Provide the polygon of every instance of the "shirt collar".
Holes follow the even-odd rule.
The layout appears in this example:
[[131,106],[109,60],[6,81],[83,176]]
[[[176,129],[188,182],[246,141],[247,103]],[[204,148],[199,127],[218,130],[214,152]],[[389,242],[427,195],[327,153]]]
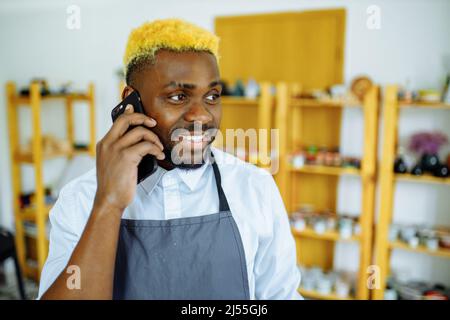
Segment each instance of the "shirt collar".
[[193,169],[184,169],[176,168],[170,171],[158,166],[156,171],[142,182],[140,184],[147,194],[150,195],[156,186],[160,181],[164,175],[169,174],[174,176],[178,176],[184,182],[188,188],[192,191],[194,190],[203,174],[206,170],[211,164],[211,163],[208,157],[203,165],[199,168]]
[[155,172],[139,184],[145,191],[148,195],[150,195],[154,189],[155,187],[161,179],[163,175],[167,172],[167,170],[159,166],[157,166],[157,168]]
[[178,175],[188,187],[190,191],[194,190],[203,174],[210,165],[209,159],[206,159],[205,163],[199,168],[193,169],[183,169],[177,168],[175,169]]

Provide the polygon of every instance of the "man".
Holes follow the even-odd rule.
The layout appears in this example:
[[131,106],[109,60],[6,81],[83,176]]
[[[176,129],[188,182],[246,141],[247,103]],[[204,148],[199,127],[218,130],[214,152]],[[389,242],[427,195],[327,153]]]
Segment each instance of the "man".
[[[139,92],[146,115],[135,113],[130,106],[114,123],[109,131],[98,144],[96,168],[66,185],[50,214],[51,227],[49,255],[42,273],[39,294],[41,299],[288,299],[301,298],[297,291],[300,275],[296,266],[295,247],[282,199],[271,175],[265,171],[212,147],[215,129],[219,128],[221,116],[220,94],[222,90],[217,62],[218,40],[216,36],[189,23],[174,19],[167,19],[144,24],[131,32],[124,57],[127,85],[122,94],[124,98],[135,90]],[[137,165],[146,154],[154,155],[159,163],[156,172],[137,185]]]

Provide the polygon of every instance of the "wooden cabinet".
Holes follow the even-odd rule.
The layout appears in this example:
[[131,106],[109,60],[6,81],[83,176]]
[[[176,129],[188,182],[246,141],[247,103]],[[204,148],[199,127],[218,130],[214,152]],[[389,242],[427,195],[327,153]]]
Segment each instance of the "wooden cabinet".
[[304,89],[321,88],[343,82],[343,63],[345,28],[345,9],[327,10],[281,13],[226,17],[218,17],[215,21],[215,30],[220,39],[220,70],[223,78],[233,84],[238,79],[245,81],[252,78],[259,82],[268,81],[275,83],[281,81],[302,83]]

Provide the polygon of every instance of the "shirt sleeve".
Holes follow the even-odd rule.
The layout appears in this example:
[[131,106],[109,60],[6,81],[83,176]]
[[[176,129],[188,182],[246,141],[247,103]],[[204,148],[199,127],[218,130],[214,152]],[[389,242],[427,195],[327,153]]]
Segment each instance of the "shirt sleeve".
[[62,189],[56,202],[52,208],[49,215],[50,225],[49,253],[41,274],[38,298],[39,300],[65,268],[75,247],[81,235],[77,231],[78,222],[72,219],[77,216],[79,209],[75,197],[72,184],[68,184]]
[[266,186],[266,195],[270,196],[270,203],[269,208],[272,219],[271,236],[261,242],[256,255],[254,272],[255,274],[255,295],[256,299],[269,300],[286,300],[303,299],[298,290],[301,275],[297,265],[296,250],[295,241],[292,235],[286,210],[278,189],[271,175],[268,175],[268,182]]

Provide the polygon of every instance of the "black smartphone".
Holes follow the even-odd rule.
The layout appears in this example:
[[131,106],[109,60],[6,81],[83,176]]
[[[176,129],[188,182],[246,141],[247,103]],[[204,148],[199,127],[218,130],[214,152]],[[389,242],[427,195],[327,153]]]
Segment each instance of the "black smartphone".
[[[135,89],[131,94],[126,97],[123,101],[114,108],[111,113],[113,123],[124,111],[127,105],[130,104],[134,106],[134,112],[145,114],[139,93]],[[138,166],[137,184],[144,180],[156,171],[157,167],[157,162],[155,156],[151,155],[145,155],[142,159]],[[131,130],[137,126],[130,126],[127,132]]]

